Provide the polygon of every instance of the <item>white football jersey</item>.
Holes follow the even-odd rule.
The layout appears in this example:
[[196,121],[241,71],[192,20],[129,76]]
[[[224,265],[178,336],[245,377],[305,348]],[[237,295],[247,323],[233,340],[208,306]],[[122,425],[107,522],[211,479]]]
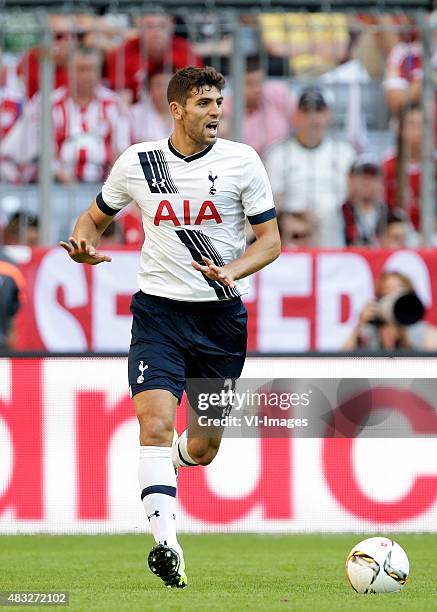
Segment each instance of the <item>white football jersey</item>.
[[142,248],[139,273],[139,287],[145,293],[183,301],[210,301],[228,299],[246,293],[248,289],[248,279],[236,280],[236,288],[231,289],[209,279],[191,266],[192,259],[203,264],[202,255],[211,259],[220,266],[240,257],[245,249],[245,216],[253,224],[259,224],[276,216],[271,189],[265,169],[257,153],[247,145],[221,139],[201,152],[186,157],[176,150],[168,138],[158,141],[135,144],[127,149],[116,161],[109,176],[96,200],[99,207],[106,214],[115,214],[134,199],[142,211],[145,240]]

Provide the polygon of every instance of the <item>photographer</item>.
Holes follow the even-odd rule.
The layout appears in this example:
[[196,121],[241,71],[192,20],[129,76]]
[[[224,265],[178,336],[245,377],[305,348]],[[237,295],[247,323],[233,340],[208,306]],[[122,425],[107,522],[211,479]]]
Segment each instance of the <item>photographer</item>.
[[341,350],[348,351],[359,349],[374,350],[382,350],[405,349],[427,351],[437,351],[437,328],[422,320],[424,313],[424,308],[415,293],[413,285],[408,277],[398,272],[383,272],[375,282],[375,297],[366,304],[360,315],[358,323],[353,332],[343,346]]
[[6,256],[0,247],[0,350],[10,350],[14,348],[16,339],[14,322],[15,316],[20,308],[25,288],[25,280],[19,268]]

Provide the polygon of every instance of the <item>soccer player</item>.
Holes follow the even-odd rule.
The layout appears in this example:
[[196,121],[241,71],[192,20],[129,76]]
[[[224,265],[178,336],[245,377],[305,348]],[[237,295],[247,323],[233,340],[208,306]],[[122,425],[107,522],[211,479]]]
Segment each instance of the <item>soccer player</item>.
[[[179,466],[208,465],[219,450],[222,429],[211,430],[208,435],[201,435],[196,424],[173,442],[175,411],[189,379],[235,380],[241,375],[246,353],[246,311],[240,296],[247,291],[247,277],[276,259],[280,252],[280,242],[271,190],[265,170],[257,154],[247,145],[218,139],[224,77],[214,69],[190,67],[179,70],[169,81],[167,96],[175,127],[170,138],[132,145],[119,157],[96,200],[78,219],[69,241],[60,243],[74,261],[93,265],[111,261],[110,257],[96,250],[100,236],[118,211],[135,199],[141,209],[146,238],[141,253],[139,277],[140,291],[133,296],[131,308],[133,314],[132,337],[129,355],[129,385],[140,427],[139,479],[142,499],[156,543],[148,557],[149,568],[168,586],[182,588],[187,585],[183,552],[177,539],[175,522],[176,471]],[[252,224],[256,239],[245,251],[245,216]]]

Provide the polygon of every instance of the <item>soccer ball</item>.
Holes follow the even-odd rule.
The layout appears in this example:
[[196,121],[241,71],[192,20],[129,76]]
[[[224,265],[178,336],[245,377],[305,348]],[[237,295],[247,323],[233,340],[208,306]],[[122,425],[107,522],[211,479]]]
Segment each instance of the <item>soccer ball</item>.
[[359,593],[383,593],[400,591],[404,585],[409,575],[409,560],[404,550],[394,541],[384,537],[373,537],[362,541],[353,547],[346,560],[346,574],[353,589]]

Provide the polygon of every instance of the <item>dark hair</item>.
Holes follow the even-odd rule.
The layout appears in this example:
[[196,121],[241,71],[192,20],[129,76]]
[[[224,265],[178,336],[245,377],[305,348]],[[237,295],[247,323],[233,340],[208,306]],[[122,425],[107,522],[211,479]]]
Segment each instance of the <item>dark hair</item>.
[[39,224],[38,216],[28,212],[24,211],[16,211],[10,218],[8,223],[8,227],[24,225],[27,227],[31,227],[38,228]]
[[263,70],[263,68],[260,57],[256,55],[251,55],[246,58],[246,71],[247,73],[254,72],[261,70]]
[[379,236],[383,235],[389,227],[391,225],[398,223],[408,223],[408,219],[407,215],[403,209],[398,208],[388,211],[387,215],[382,216],[378,222],[375,229],[375,235]]
[[205,86],[210,88],[215,87],[220,91],[225,87],[225,80],[222,74],[217,71],[213,67],[207,66],[203,68],[199,68],[194,66],[189,66],[177,71],[170,80],[167,90],[167,97],[168,103],[175,101],[184,106],[187,99],[192,92],[196,94],[200,92]]

